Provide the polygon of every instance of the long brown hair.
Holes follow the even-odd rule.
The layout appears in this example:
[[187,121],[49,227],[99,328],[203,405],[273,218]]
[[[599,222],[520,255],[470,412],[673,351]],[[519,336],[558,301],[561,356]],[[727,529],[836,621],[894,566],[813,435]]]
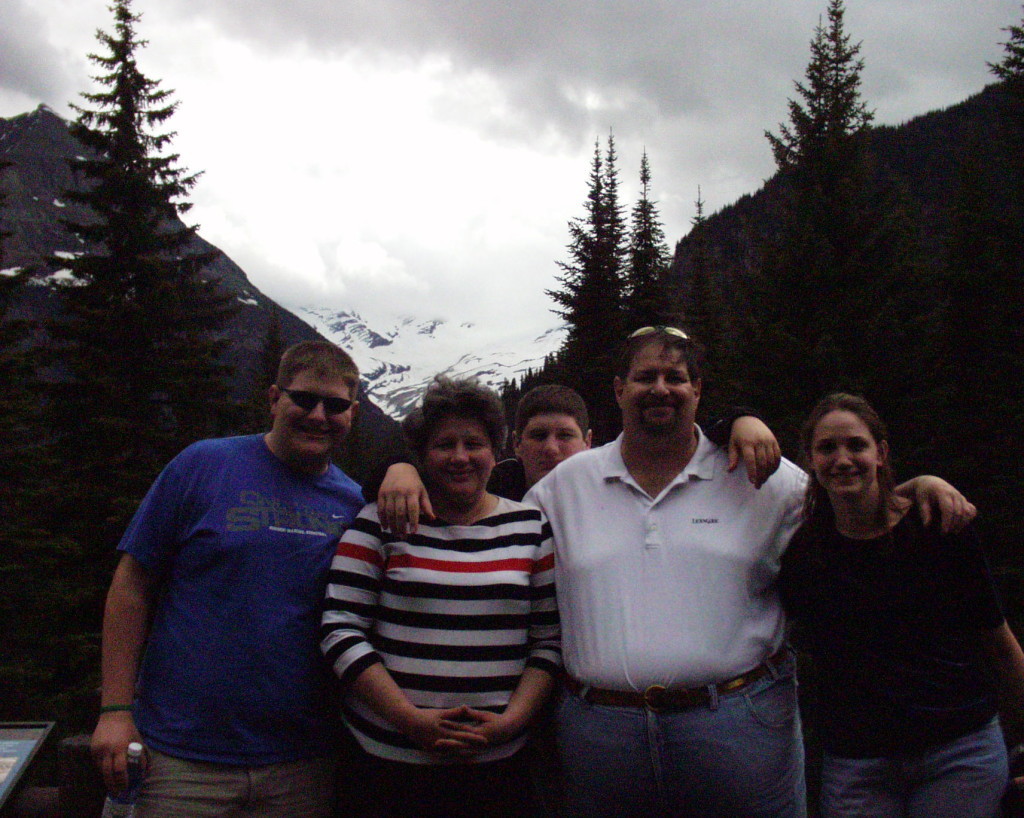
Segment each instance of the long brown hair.
[[[831,411],[847,411],[858,417],[866,426],[876,445],[885,442],[889,449],[887,428],[875,409],[862,397],[845,393],[831,393],[821,400],[810,413],[801,430],[801,445],[805,468],[809,473],[804,505],[804,520],[816,534],[835,529],[835,515],[829,495],[825,489],[818,481],[811,466],[814,435],[818,423]],[[886,457],[876,470],[879,490],[879,501],[876,513],[878,522],[884,526],[888,520],[888,512],[895,504],[895,482],[890,463],[890,456]]]

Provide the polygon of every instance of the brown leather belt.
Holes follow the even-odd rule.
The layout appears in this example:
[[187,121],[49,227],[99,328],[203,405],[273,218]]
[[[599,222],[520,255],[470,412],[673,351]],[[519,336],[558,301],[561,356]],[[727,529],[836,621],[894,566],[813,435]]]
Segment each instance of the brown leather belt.
[[732,694],[740,691],[769,674],[787,656],[788,648],[783,647],[772,656],[750,671],[719,683],[692,688],[668,689],[660,685],[652,685],[642,692],[611,690],[586,686],[573,678],[566,676],[565,683],[569,690],[589,703],[606,706],[645,708],[655,712],[666,710],[681,710],[710,705],[712,698],[711,687],[720,695]]

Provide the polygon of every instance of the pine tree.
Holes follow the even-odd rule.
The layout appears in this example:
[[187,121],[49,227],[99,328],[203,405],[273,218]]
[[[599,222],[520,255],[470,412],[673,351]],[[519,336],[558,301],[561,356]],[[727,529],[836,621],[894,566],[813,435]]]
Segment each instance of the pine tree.
[[716,268],[708,241],[703,200],[699,186],[691,230],[686,239],[687,251],[680,265],[681,286],[685,293],[682,299],[682,326],[706,347],[706,357],[701,404],[702,410],[714,414],[736,405],[741,394],[741,387],[736,381],[742,375],[743,361],[736,361],[734,330],[723,293],[721,271]]
[[[1003,60],[988,66],[1001,83],[998,93],[998,124],[972,143],[959,146],[965,158],[959,188],[954,201],[952,231],[946,252],[946,304],[940,360],[944,402],[943,423],[964,445],[949,447],[941,473],[948,474],[984,512],[978,523],[979,531],[999,559],[1019,563],[1020,557],[1009,532],[1016,532],[1015,504],[1024,488],[1024,467],[1017,456],[1020,408],[1024,403],[1024,386],[1017,371],[1024,356],[1024,260],[1020,251],[1024,238],[1024,25],[1007,27]],[[1009,146],[1000,152],[1009,159],[994,163],[984,159],[983,141],[988,144],[997,139]]]
[[801,100],[789,100],[790,124],[780,124],[780,135],[766,134],[779,170],[822,170],[845,158],[857,145],[853,138],[865,133],[874,116],[860,97],[861,73],[865,63],[859,58],[860,44],[852,44],[844,28],[845,9],[842,0],[829,0],[827,27],[818,23],[811,45],[811,58],[806,74],[806,83],[796,82],[795,86]]
[[603,232],[601,238],[604,254],[607,258],[607,266],[613,270],[624,288],[626,252],[626,225],[619,197],[618,158],[613,134],[609,132],[603,168],[604,176],[602,187],[604,219],[602,224]]
[[[114,17],[113,33],[96,32],[104,53],[88,55],[100,73],[94,78],[102,90],[85,94],[70,132],[83,144],[82,155],[70,160],[76,186],[65,197],[81,205],[86,216],[62,222],[82,248],[77,257],[51,261],[69,269],[73,277],[61,291],[63,312],[49,325],[57,381],[49,388],[47,418],[64,461],[52,499],[60,513],[53,533],[74,540],[82,554],[78,564],[65,566],[88,592],[81,605],[64,613],[82,644],[82,654],[96,648],[103,598],[116,555],[114,547],[132,513],[160,468],[188,443],[216,432],[227,407],[226,368],[219,360],[225,342],[219,334],[232,311],[214,279],[203,273],[213,254],[196,250],[195,228],[184,226],[179,219],[190,207],[185,198],[197,180],[180,168],[177,155],[167,151],[174,133],[161,130],[176,110],[170,94],[138,69],[136,53],[147,44],[138,37],[130,0],[115,0],[110,7]],[[84,690],[95,683],[79,672],[78,685]]]
[[1004,214],[1008,228],[1013,232],[1008,237],[1009,244],[1017,247],[1013,255],[1018,276],[1024,279],[1024,261],[1020,249],[1024,241],[1024,19],[1020,25],[1012,25],[1004,29],[1009,36],[1004,45],[1004,58],[997,64],[990,64],[991,72],[1004,83],[1003,136],[1010,145],[1011,166],[1005,171],[1010,197],[1008,212]]
[[1004,30],[1009,36],[1004,45],[1004,57],[999,63],[989,65],[990,70],[1003,84],[1002,111],[1003,127],[1001,136],[1013,146],[1009,154],[1017,159],[1009,170],[1013,175],[1012,183],[1015,196],[1014,206],[1019,224],[1024,215],[1024,19],[1021,24],[1008,26]]
[[12,306],[32,273],[31,268],[5,269],[3,264],[6,240],[14,234],[1,226],[6,223],[5,212],[7,201],[6,182],[3,172],[14,163],[0,159],[0,229],[0,381],[5,385],[0,391],[0,540],[6,543],[11,526],[17,526],[21,509],[15,510],[15,498],[19,496],[19,472],[32,462],[24,457],[25,452],[34,448],[38,430],[29,431],[30,421],[37,416],[36,400],[29,387],[34,379],[27,352],[23,347],[23,339],[28,330],[26,322],[12,317]]
[[8,313],[14,299],[14,294],[31,278],[32,270],[28,267],[6,269],[5,264],[6,242],[15,234],[7,226],[6,210],[8,197],[7,179],[5,171],[15,164],[9,160],[0,158],[0,325],[8,325],[4,335],[0,340],[0,350],[7,351],[17,344],[19,333],[24,331],[20,322],[16,328],[8,322]]
[[1007,84],[1012,93],[1019,97],[1024,98],[1024,19],[1020,25],[1011,25],[1004,29],[1010,37],[1004,44],[1004,57],[998,64],[989,64],[990,69],[995,76]]
[[968,157],[955,204],[953,230],[947,251],[946,295],[941,370],[945,403],[944,424],[964,446],[949,446],[941,454],[944,471],[985,513],[978,527],[994,532],[1016,530],[1015,502],[1024,486],[1024,468],[1017,458],[1020,408],[1024,403],[1024,386],[1018,373],[1024,354],[1024,301],[1020,255],[1021,230],[1007,214],[990,206],[996,196],[976,160]]
[[567,339],[555,366],[560,381],[577,388],[588,405],[596,438],[603,441],[617,434],[619,420],[612,390],[616,354],[622,343],[624,330],[622,321],[623,289],[624,227],[618,200],[616,158],[613,140],[610,136],[607,154],[603,161],[599,140],[595,145],[584,217],[569,221],[569,262],[558,262],[563,274],[558,278],[563,288],[547,292],[558,306],[554,311],[568,323]]
[[514,377],[513,379],[504,379],[499,391],[506,417],[507,424],[511,429],[515,411],[522,394],[522,389]]
[[760,267],[750,301],[753,308],[744,328],[746,358],[753,387],[752,401],[777,425],[787,451],[794,452],[796,431],[809,408],[825,392],[840,389],[866,393],[890,418],[910,418],[898,409],[920,385],[916,359],[925,344],[923,316],[937,304],[921,280],[917,250],[909,223],[906,201],[900,185],[879,172],[868,149],[868,130],[872,115],[859,95],[863,63],[844,29],[842,0],[829,0],[827,26],[816,26],[805,83],[795,83],[800,99],[789,101],[790,123],[781,125],[779,137],[767,133],[779,170],[780,204],[775,231],[764,238]]
[[632,212],[628,251],[628,263],[626,279],[627,318],[626,331],[649,325],[662,325],[670,323],[668,316],[674,313],[673,306],[670,302],[666,281],[670,260],[663,227],[658,214],[656,204],[650,197],[651,174],[646,149],[642,155],[640,171],[641,192]]
[[[214,432],[226,402],[225,369],[218,359],[225,342],[217,335],[230,313],[226,297],[218,293],[217,281],[201,272],[214,255],[194,249],[195,227],[185,227],[179,219],[191,206],[183,200],[197,180],[178,166],[178,155],[165,153],[174,133],[155,133],[176,111],[169,93],[138,69],[135,53],[147,43],[136,36],[131,0],[114,0],[115,34],[97,32],[97,38],[109,53],[89,57],[104,72],[94,78],[105,90],[82,95],[90,107],[74,106],[79,116],[70,130],[89,152],[70,161],[78,184],[66,196],[87,208],[85,220],[64,220],[65,227],[82,242],[82,254],[62,261],[74,277],[62,291],[64,312],[51,326],[61,363],[70,377],[55,387],[62,405],[57,427],[75,446],[83,480],[95,481],[97,469],[119,475],[111,500],[125,511],[133,507],[157,470],[185,444]],[[114,532],[119,528],[124,514],[118,512]]]
[[[4,178],[4,173],[8,167],[12,167],[13,163],[7,159],[0,158],[0,270],[4,270],[4,246],[6,241],[13,236],[13,232],[6,227],[6,222],[4,216],[7,200],[6,181]],[[8,273],[3,273],[0,278],[11,278],[12,276]],[[13,286],[11,285],[4,285],[0,284],[0,286]]]
[[[80,602],[82,592],[74,572],[67,569],[79,553],[76,544],[52,533],[53,481],[61,472],[61,464],[45,430],[40,427],[40,399],[35,369],[40,364],[24,340],[34,330],[29,321],[17,317],[12,308],[36,270],[29,266],[6,269],[4,263],[5,242],[14,232],[0,228],[0,356],[0,464],[0,645],[0,720],[24,721],[45,716],[64,721],[69,712],[66,703],[78,677],[87,675],[75,637],[62,627],[64,611]],[[0,160],[0,224],[6,224],[7,181],[2,172],[13,163]]]
[[269,422],[269,407],[268,390],[276,381],[280,359],[285,349],[281,331],[281,309],[275,304],[271,304],[260,354],[246,380],[248,396],[240,408],[240,419],[233,426],[232,432],[240,434],[254,434],[267,431]]

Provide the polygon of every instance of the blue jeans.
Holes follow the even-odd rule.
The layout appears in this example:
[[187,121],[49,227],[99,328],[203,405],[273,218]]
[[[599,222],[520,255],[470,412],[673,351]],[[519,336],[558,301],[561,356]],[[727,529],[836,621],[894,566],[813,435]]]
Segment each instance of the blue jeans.
[[918,753],[895,757],[852,759],[825,755],[823,762],[821,805],[823,818],[854,816],[866,818],[988,818],[999,815],[999,803],[1008,783],[1008,766],[1005,745],[998,719],[994,719],[983,728],[958,739]]
[[713,698],[710,706],[672,712],[589,704],[576,695],[566,694],[558,713],[558,744],[563,768],[567,816],[642,818],[802,818],[807,814],[802,744],[793,663],[791,656],[778,670],[737,693]]

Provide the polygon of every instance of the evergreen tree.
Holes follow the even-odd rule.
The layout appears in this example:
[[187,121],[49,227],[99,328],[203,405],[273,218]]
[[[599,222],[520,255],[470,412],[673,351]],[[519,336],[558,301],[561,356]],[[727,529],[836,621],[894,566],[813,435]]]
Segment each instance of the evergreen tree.
[[[78,554],[76,544],[52,533],[52,485],[62,467],[44,429],[39,428],[39,399],[35,371],[38,363],[25,339],[34,330],[28,321],[15,317],[12,308],[35,271],[30,267],[5,269],[4,261],[5,242],[14,233],[0,228],[0,361],[0,470],[0,645],[0,720],[22,721],[41,717],[61,718],[67,714],[68,689],[75,689],[75,679],[87,673],[75,637],[62,627],[62,611],[75,606],[82,596],[75,574],[67,569]],[[7,182],[3,171],[13,165],[8,161],[0,161],[0,224],[6,224]]]
[[681,267],[681,277],[685,295],[683,299],[682,326],[706,347],[705,375],[701,401],[702,410],[713,413],[724,411],[727,407],[736,405],[741,390],[735,380],[741,372],[740,364],[735,360],[735,344],[731,322],[723,297],[721,275],[712,258],[707,236],[703,201],[699,186],[691,230],[687,237],[688,253]]
[[789,124],[781,123],[779,136],[766,132],[779,170],[825,171],[832,167],[840,168],[844,159],[858,148],[856,137],[865,133],[874,116],[860,97],[861,75],[864,65],[859,57],[860,43],[852,44],[844,26],[845,9],[842,0],[829,0],[827,26],[817,25],[811,45],[811,57],[806,74],[806,83],[796,82],[795,86],[801,100],[789,100]]
[[[1017,161],[1012,161],[1008,173],[1012,174],[1012,187],[1015,195],[1013,205],[1018,225],[1024,218],[1024,19],[1020,25],[1012,25],[1003,30],[1010,36],[1004,44],[1004,58],[998,63],[989,65],[990,70],[1003,84],[1004,89],[1002,111],[1003,127],[1001,136],[1008,141],[1012,149],[1008,152]],[[1024,232],[1023,224],[1020,232]]]
[[[104,53],[88,55],[100,73],[94,78],[102,90],[86,94],[71,132],[84,145],[83,155],[69,160],[77,183],[65,197],[83,206],[85,217],[65,219],[63,225],[78,239],[83,252],[70,259],[52,260],[69,269],[73,277],[61,291],[63,311],[48,327],[53,340],[53,361],[58,377],[48,392],[48,419],[64,460],[53,502],[61,510],[55,532],[76,542],[82,553],[78,564],[68,566],[88,592],[78,608],[64,611],[72,630],[93,648],[98,638],[102,600],[116,556],[114,547],[132,513],[160,468],[188,443],[217,432],[227,404],[226,369],[218,360],[225,343],[218,334],[232,311],[216,280],[202,272],[213,256],[196,250],[195,227],[185,227],[178,218],[190,208],[185,198],[197,179],[180,168],[176,154],[166,152],[174,133],[160,130],[176,110],[169,93],[140,71],[135,56],[146,43],[138,37],[130,0],[113,0],[114,33],[96,32]],[[80,673],[78,681],[81,690],[94,689],[94,681]]]
[[591,166],[589,190],[585,206],[586,216],[570,220],[569,262],[559,262],[561,289],[547,291],[558,306],[554,311],[568,323],[567,339],[554,368],[560,381],[577,388],[588,405],[596,438],[603,441],[617,434],[619,419],[612,388],[617,352],[622,343],[624,330],[622,321],[624,231],[622,215],[618,205],[616,158],[613,140],[610,136],[606,160],[602,160],[600,141],[596,142]]
[[81,241],[84,252],[62,262],[74,277],[62,291],[64,312],[51,326],[61,362],[70,377],[56,387],[62,406],[56,427],[75,444],[84,480],[96,479],[95,468],[123,475],[111,499],[132,509],[157,470],[184,445],[215,431],[226,402],[225,369],[218,359],[225,342],[217,335],[230,313],[226,297],[218,293],[217,281],[202,274],[213,254],[194,250],[195,227],[185,227],[179,219],[191,206],[183,200],[197,180],[178,166],[178,155],[164,153],[174,134],[153,132],[173,115],[176,105],[158,82],[145,76],[136,65],[136,52],[147,43],[136,36],[131,0],[114,0],[115,34],[97,32],[97,38],[109,53],[89,57],[104,72],[94,78],[105,90],[82,95],[90,107],[74,106],[79,115],[71,131],[89,152],[70,161],[78,184],[66,197],[86,207],[87,218],[63,220],[66,228]]
[[[953,231],[947,253],[947,295],[940,371],[945,400],[944,425],[951,433],[943,442],[948,450],[941,453],[944,471],[985,513],[978,526],[991,532],[1016,530],[1015,502],[1024,486],[1024,467],[1017,456],[1021,408],[1024,404],[1024,386],[1017,372],[1024,357],[1024,300],[1020,254],[1021,229],[1006,212],[993,209],[990,204],[995,196],[976,160],[967,160],[955,205]],[[998,536],[990,539],[998,547]]]
[[663,325],[670,322],[667,316],[673,313],[666,282],[670,259],[664,233],[655,202],[651,201],[650,192],[651,177],[648,157],[645,149],[642,155],[640,171],[641,192],[632,212],[628,251],[628,263],[626,279],[627,316],[626,331],[649,325]]
[[623,291],[625,287],[625,265],[627,249],[626,224],[619,198],[618,158],[613,134],[609,132],[603,168],[604,176],[602,187],[604,217],[602,243],[608,266],[615,271]]
[[[4,270],[4,257],[5,243],[13,234],[12,230],[7,229],[4,214],[7,201],[6,180],[4,179],[5,171],[14,164],[10,161],[0,157],[0,270]],[[0,278],[11,278],[10,274],[4,273]],[[12,286],[8,285],[0,284],[0,286]]]
[[13,324],[8,321],[8,314],[13,302],[15,293],[28,281],[33,271],[28,267],[5,269],[6,241],[15,234],[9,229],[6,214],[8,195],[7,180],[5,171],[14,166],[12,161],[0,158],[0,324],[8,326],[0,340],[0,350],[9,351],[19,342],[18,334],[24,330],[22,323]]
[[513,421],[515,409],[522,395],[522,390],[518,382],[513,378],[504,380],[499,391],[506,417],[507,425],[511,428]]
[[1011,25],[1004,29],[1010,37],[1004,44],[1004,58],[998,63],[989,65],[993,74],[1008,85],[1011,92],[1019,98],[1024,98],[1024,19],[1020,25]]
[[241,418],[232,431],[241,434],[254,434],[267,431],[270,422],[268,390],[276,381],[279,362],[285,348],[281,332],[280,308],[272,302],[269,312],[260,355],[247,379],[248,387],[248,396],[241,408]]
[[1002,62],[990,66],[991,70],[1004,84],[1006,101],[1003,110],[1003,134],[1012,149],[1007,152],[1012,158],[1010,167],[1005,170],[1010,194],[1008,211],[1004,214],[1006,225],[1009,231],[1005,246],[1010,250],[1010,261],[1014,262],[1018,281],[1024,280],[1024,255],[1019,251],[1024,244],[1024,19],[1020,25],[1010,26],[1005,29],[1010,38],[1003,44],[1005,53]]
[[[1024,263],[1020,249],[1024,238],[1024,25],[1008,27],[1003,61],[989,66],[1000,82],[997,126],[961,148],[965,157],[958,193],[953,202],[953,223],[946,256],[946,307],[944,315],[941,369],[944,403],[943,421],[959,445],[950,446],[942,474],[948,473],[984,511],[977,525],[1002,561],[1020,559],[1009,533],[1016,530],[1015,502],[1024,487],[1024,467],[1016,456],[1024,388],[1017,371],[1024,356]],[[1010,148],[1001,152],[1008,160],[994,163],[982,159],[982,139],[987,143],[999,138]]]
[[829,0],[827,25],[816,26],[805,83],[795,83],[800,100],[790,100],[790,123],[781,125],[779,137],[767,133],[778,166],[781,195],[775,231],[765,237],[751,300],[753,310],[744,328],[744,360],[749,361],[753,403],[764,411],[781,432],[784,447],[792,454],[802,417],[824,392],[841,389],[866,393],[898,425],[901,418],[910,426],[908,414],[897,410],[921,384],[917,376],[920,350],[927,348],[923,318],[937,303],[921,282],[917,252],[901,187],[878,171],[868,150],[867,132],[872,116],[859,95],[863,63],[844,29],[842,0]]

